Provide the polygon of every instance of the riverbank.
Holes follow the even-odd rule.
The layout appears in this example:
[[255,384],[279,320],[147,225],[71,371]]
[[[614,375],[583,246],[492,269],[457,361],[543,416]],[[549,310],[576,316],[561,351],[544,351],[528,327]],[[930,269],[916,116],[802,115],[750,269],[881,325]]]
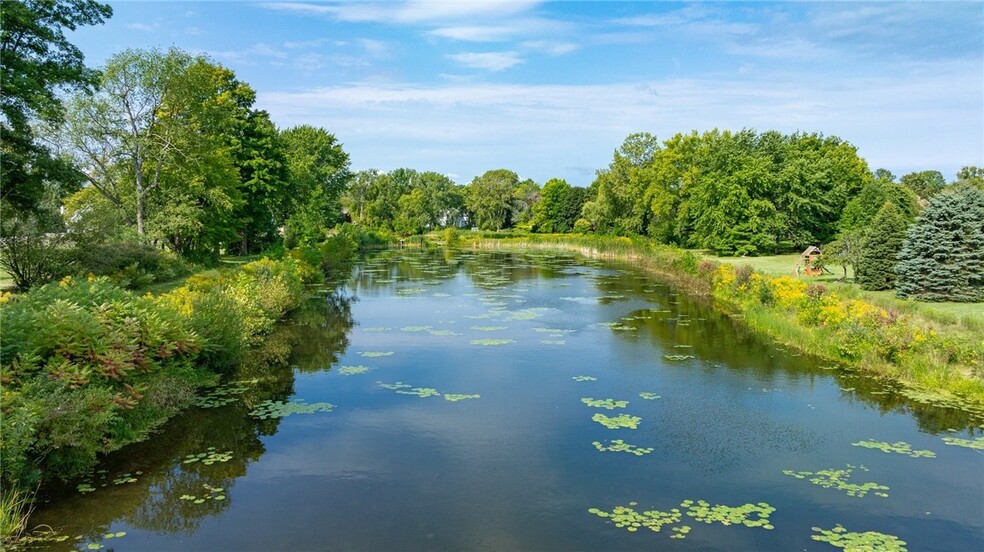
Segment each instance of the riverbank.
[[770,276],[745,265],[735,265],[702,258],[693,252],[658,244],[641,238],[557,235],[493,236],[470,236],[466,233],[461,236],[462,246],[483,249],[538,249],[574,252],[587,257],[626,261],[676,285],[691,294],[703,296],[753,330],[784,344],[836,364],[843,369],[857,372],[893,384],[900,394],[916,402],[960,409],[984,421],[984,344],[974,323],[958,317],[927,316],[919,307],[903,310],[865,300],[855,293],[789,276]]

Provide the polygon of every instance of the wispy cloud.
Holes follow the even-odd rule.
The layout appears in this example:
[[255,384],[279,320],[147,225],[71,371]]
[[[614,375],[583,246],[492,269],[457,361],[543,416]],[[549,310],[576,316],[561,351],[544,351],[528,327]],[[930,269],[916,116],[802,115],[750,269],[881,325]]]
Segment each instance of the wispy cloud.
[[159,24],[147,24],[138,22],[127,24],[124,26],[129,29],[138,31],[147,32],[156,32],[159,28]]
[[428,32],[429,35],[456,40],[475,42],[495,42],[504,40],[513,36],[516,31],[514,27],[506,26],[456,26],[452,27],[441,27]]
[[509,68],[524,62],[517,52],[508,51],[504,52],[463,53],[447,55],[448,58],[463,66],[476,69],[482,69],[492,71],[501,71]]
[[535,41],[525,41],[519,45],[525,49],[546,53],[551,56],[558,56],[568,54],[578,50],[579,46],[576,44],[568,42],[557,42],[541,40]]
[[585,185],[584,171],[562,175],[563,167],[604,167],[612,150],[632,131],[653,131],[663,138],[692,129],[745,128],[818,131],[839,136],[857,145],[870,164],[902,171],[983,163],[984,137],[967,140],[967,125],[981,120],[981,107],[972,94],[955,99],[952,89],[975,90],[978,99],[984,95],[978,64],[969,62],[912,68],[909,73],[886,77],[850,77],[831,80],[827,74],[813,77],[769,74],[752,81],[744,77],[671,79],[594,85],[535,85],[453,82],[435,86],[404,84],[373,85],[365,83],[316,89],[300,93],[261,93],[258,102],[281,125],[308,123],[332,128],[353,154],[353,163],[389,167],[424,166],[471,176],[476,163],[489,168],[512,164],[541,182],[553,176],[565,176]]
[[465,20],[478,17],[502,17],[524,12],[542,3],[540,0],[501,0],[497,1],[437,2],[425,0],[405,0],[400,2],[358,2],[321,4],[294,2],[277,3],[273,2],[261,4],[265,8],[273,10],[306,14],[317,14],[330,16],[341,21],[356,22],[370,22],[392,24],[434,23]]

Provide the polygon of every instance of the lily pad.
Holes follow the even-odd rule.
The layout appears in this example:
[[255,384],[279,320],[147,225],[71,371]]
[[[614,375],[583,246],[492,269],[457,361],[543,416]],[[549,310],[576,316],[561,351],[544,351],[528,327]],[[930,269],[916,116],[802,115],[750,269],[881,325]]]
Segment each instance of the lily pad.
[[296,414],[312,414],[318,412],[330,412],[335,408],[333,404],[325,402],[307,404],[302,401],[278,401],[266,400],[257,405],[249,414],[262,420],[278,418],[284,418]]
[[608,446],[603,445],[603,443],[596,441],[592,443],[598,451],[605,452],[626,452],[638,456],[642,456],[653,452],[654,448],[648,448],[640,447],[626,443],[622,440],[611,440]]
[[984,436],[973,439],[968,439],[953,437],[943,437],[944,443],[948,445],[974,449],[979,450],[984,450]]
[[364,374],[372,370],[372,368],[365,366],[340,366],[338,369],[338,373],[341,375],[347,376],[360,374]]
[[642,392],[638,394],[642,398],[648,400],[654,400],[659,399],[662,397],[661,396],[651,392]]
[[580,376],[576,376],[572,377],[572,380],[580,382],[593,381],[597,381],[596,377],[582,375]]
[[616,408],[625,408],[629,405],[628,401],[617,401],[613,399],[595,399],[587,397],[581,399],[581,402],[592,408],[602,408],[610,410],[614,410]]
[[391,356],[395,353],[391,352],[359,352],[358,355],[369,358]]
[[871,531],[862,533],[854,532],[849,532],[838,523],[833,529],[826,530],[813,526],[812,531],[819,533],[811,536],[813,540],[828,543],[835,547],[851,551],[906,552],[906,542],[892,535]]
[[[872,490],[876,496],[888,497],[889,487],[872,482],[860,484],[851,483],[847,480],[852,476],[855,466],[848,465],[846,469],[826,469],[815,472],[804,471],[796,472],[784,469],[783,474],[799,479],[805,479],[809,477],[810,482],[821,487],[831,488],[845,492],[849,496],[861,498]],[[868,471],[864,466],[858,466],[857,469]]]
[[880,450],[887,453],[893,453],[903,454],[915,458],[935,458],[936,454],[929,450],[913,450],[909,444],[901,441],[893,443],[883,442],[870,439],[868,440],[852,443],[853,446],[857,446]]
[[472,345],[492,346],[496,346],[514,343],[515,341],[511,339],[482,339],[478,340],[470,340]]
[[600,413],[597,413],[592,416],[592,420],[597,422],[610,429],[618,429],[622,428],[637,429],[638,424],[641,420],[641,418],[624,414],[614,417],[610,417]]
[[433,326],[406,326],[401,328],[401,331],[408,332],[421,332],[431,330]]
[[444,399],[448,401],[455,402],[463,400],[474,399],[480,398],[480,395],[476,394],[452,394],[444,393]]

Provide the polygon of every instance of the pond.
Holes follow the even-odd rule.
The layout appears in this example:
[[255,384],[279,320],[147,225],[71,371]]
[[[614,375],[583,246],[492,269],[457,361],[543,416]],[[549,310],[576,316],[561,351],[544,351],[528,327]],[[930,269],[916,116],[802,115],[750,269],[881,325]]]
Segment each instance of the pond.
[[631,268],[561,255],[430,250],[385,252],[358,265],[339,290],[311,289],[312,300],[276,331],[239,372],[148,441],[111,455],[89,479],[46,490],[30,525],[47,524],[68,540],[41,545],[47,549],[182,550],[830,550],[854,541],[885,550],[984,550],[984,445],[977,422],[956,411],[910,404],[887,388],[753,336],[732,319]]

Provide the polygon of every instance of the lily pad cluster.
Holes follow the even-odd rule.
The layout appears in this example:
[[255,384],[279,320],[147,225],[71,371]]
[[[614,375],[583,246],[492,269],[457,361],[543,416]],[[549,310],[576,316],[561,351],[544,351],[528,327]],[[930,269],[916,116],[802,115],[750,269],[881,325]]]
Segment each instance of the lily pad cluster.
[[[443,394],[434,388],[416,387],[400,381],[394,383],[376,382],[382,388],[393,390],[398,394],[415,395],[421,398],[425,398],[433,396],[440,396]],[[443,396],[446,401],[455,402],[471,399],[477,399],[481,396],[477,394],[458,394],[444,393]]]
[[477,331],[499,331],[508,329],[508,326],[471,326],[470,329]]
[[703,522],[707,524],[720,523],[727,526],[740,524],[749,527],[761,527],[767,530],[771,530],[775,527],[769,523],[769,517],[776,509],[765,502],[754,504],[749,503],[735,507],[720,504],[711,506],[708,502],[701,500],[695,502],[691,500],[686,500],[681,503],[681,507],[687,508],[686,514],[699,522]]
[[208,447],[208,449],[204,452],[186,455],[182,462],[184,464],[188,464],[200,462],[205,465],[211,465],[215,463],[222,463],[227,462],[232,459],[233,451],[218,452],[215,447]]
[[625,408],[629,404],[628,401],[619,401],[612,399],[595,399],[586,397],[581,399],[581,402],[592,408],[602,408],[610,410],[614,410],[616,408]]
[[113,484],[117,485],[121,485],[138,482],[138,479],[133,475],[139,475],[143,472],[137,472],[133,473],[127,472],[117,477],[113,480]]
[[614,417],[610,417],[601,413],[597,413],[592,416],[592,420],[601,424],[610,429],[618,429],[622,428],[637,429],[638,424],[641,420],[640,417],[624,414]]
[[[109,478],[109,472],[103,468],[95,472],[100,481],[99,487],[107,487],[110,482],[115,485],[123,485],[138,482],[137,476],[143,475],[143,471],[128,472],[115,476],[111,481]],[[97,489],[96,484],[93,480],[88,480],[77,485],[76,490],[83,494],[93,492]]]
[[[637,502],[630,502],[628,506],[617,506],[610,512],[600,510],[596,508],[591,508],[587,511],[604,519],[609,519],[616,527],[623,528],[631,532],[635,532],[640,528],[645,527],[655,532],[660,532],[664,526],[680,523],[682,515],[680,509],[674,508],[669,511],[651,510],[639,512],[632,507],[637,506]],[[671,537],[682,538],[690,531],[690,527],[684,526]]]
[[657,393],[649,392],[642,392],[638,394],[642,398],[648,400],[656,400],[661,398],[661,396],[656,394]]
[[358,365],[360,366],[340,366],[337,372],[341,375],[348,376],[353,375],[364,374],[372,370],[372,368],[365,366]]
[[451,330],[429,330],[428,333],[435,336],[456,336],[460,334]]
[[278,401],[266,400],[257,405],[249,414],[262,420],[278,418],[283,418],[295,414],[312,414],[318,412],[331,412],[335,406],[331,403],[323,402],[307,404],[302,401]]
[[[872,482],[858,484],[847,482],[854,470],[854,466],[848,465],[847,469],[826,469],[815,472],[804,471],[796,472],[784,469],[783,474],[799,479],[810,477],[809,481],[814,484],[826,488],[831,488],[845,492],[850,496],[863,497],[870,491],[874,491],[875,496],[886,497],[889,487]],[[858,466],[862,471],[869,471],[863,466]]]
[[382,352],[371,351],[367,352],[359,352],[358,355],[369,358],[391,356],[394,354],[392,351],[388,352]]
[[401,331],[408,332],[421,332],[431,330],[433,326],[423,326],[417,325],[419,326],[406,326],[401,328]]
[[367,328],[362,328],[362,331],[369,332],[380,332],[391,331],[392,329],[393,328],[385,327],[365,327]]
[[871,531],[861,533],[857,532],[849,532],[838,523],[834,528],[827,530],[817,527],[812,527],[813,531],[820,534],[810,535],[813,540],[828,543],[835,547],[844,549],[848,551],[867,552],[907,552],[906,542],[892,535]]
[[868,440],[852,443],[853,446],[857,446],[880,450],[887,453],[893,452],[906,455],[915,458],[935,458],[936,454],[929,450],[913,450],[910,444],[901,441],[893,443],[883,442],[870,439]]
[[462,400],[475,399],[481,398],[479,394],[449,394],[445,393],[444,396],[445,400],[452,402],[457,402]]
[[471,345],[494,346],[503,345],[507,344],[514,343],[514,340],[510,339],[481,339],[479,340],[471,340]]
[[608,446],[603,445],[600,441],[596,441],[592,443],[598,451],[605,452],[626,452],[638,456],[642,456],[653,452],[654,448],[648,448],[640,447],[626,443],[623,440],[619,439],[610,441]]
[[953,437],[943,437],[944,444],[980,450],[984,450],[984,437],[978,437],[974,439],[968,439]]
[[230,404],[239,400],[239,396],[249,390],[251,384],[256,382],[233,382],[226,385],[217,386],[195,399],[193,404],[200,408],[216,408]]
[[663,359],[674,361],[681,361],[689,359],[696,358],[692,355],[688,355],[676,354],[671,355],[669,354],[665,354]]
[[201,496],[184,494],[179,499],[189,501],[195,504],[202,504],[208,500],[221,501],[225,500],[224,489],[221,487],[213,487],[205,483],[203,486],[207,492]]
[[576,376],[572,377],[572,380],[579,382],[593,381],[597,381],[596,377],[581,375],[580,376]]
[[566,344],[566,340],[541,340],[542,345],[543,344],[550,345],[564,345]]

